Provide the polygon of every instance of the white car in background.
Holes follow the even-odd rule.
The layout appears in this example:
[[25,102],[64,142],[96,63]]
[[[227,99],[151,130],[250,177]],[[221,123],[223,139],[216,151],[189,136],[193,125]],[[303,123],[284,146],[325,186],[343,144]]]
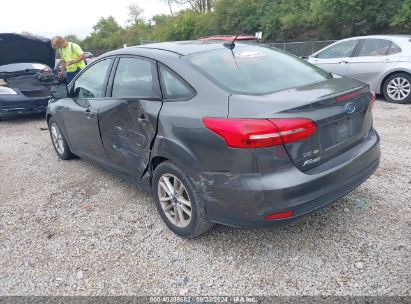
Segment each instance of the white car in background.
[[411,103],[411,35],[376,35],[372,36],[354,37],[338,41],[324,48],[308,57],[307,60],[311,63],[316,65],[329,72],[358,79],[368,83],[371,89],[378,94],[383,94],[387,101],[400,104]]
[[85,51],[84,54],[86,58],[93,58],[94,56],[92,52]]

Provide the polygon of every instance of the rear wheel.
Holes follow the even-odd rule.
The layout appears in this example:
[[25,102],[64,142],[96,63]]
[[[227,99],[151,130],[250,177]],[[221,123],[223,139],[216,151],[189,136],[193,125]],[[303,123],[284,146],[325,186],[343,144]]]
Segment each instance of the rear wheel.
[[61,159],[65,160],[72,159],[74,156],[70,150],[66,140],[60,128],[54,118],[50,118],[49,123],[49,131],[53,146],[57,154]]
[[168,228],[178,235],[185,238],[193,238],[198,236],[211,229],[214,224],[206,219],[205,214],[205,209],[201,198],[190,179],[182,170],[169,161],[165,161],[156,168],[153,178],[153,190],[156,203],[157,209]]
[[411,102],[411,75],[404,73],[396,73],[387,78],[385,82],[384,81],[383,92],[384,96],[388,102],[394,103],[405,104]]

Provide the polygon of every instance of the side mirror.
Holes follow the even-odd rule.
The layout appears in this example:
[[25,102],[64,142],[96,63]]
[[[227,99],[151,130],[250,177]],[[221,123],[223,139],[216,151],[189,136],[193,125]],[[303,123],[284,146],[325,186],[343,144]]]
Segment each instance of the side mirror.
[[304,60],[308,60],[309,56],[301,56],[300,58]]
[[68,93],[67,86],[65,85],[61,85],[54,87],[50,92],[52,97],[56,99],[60,99],[68,97]]

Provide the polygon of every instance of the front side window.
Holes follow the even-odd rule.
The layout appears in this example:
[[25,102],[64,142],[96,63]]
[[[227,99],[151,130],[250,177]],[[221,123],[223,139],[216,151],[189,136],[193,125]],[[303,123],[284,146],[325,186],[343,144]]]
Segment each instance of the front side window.
[[228,90],[244,94],[267,94],[273,92],[311,84],[324,81],[331,77],[328,73],[318,68],[303,60],[283,52],[262,47],[246,46],[236,46],[233,51],[225,48],[215,50],[191,55],[184,58],[189,63],[206,76],[217,84]]
[[142,59],[134,58],[121,58],[119,62],[114,80],[112,93],[112,97],[122,98],[127,97],[152,97],[157,96],[155,87],[157,83],[153,81],[153,64],[150,62]]
[[74,97],[82,99],[93,98],[100,98],[105,96],[105,92],[106,88],[105,83],[111,62],[111,59],[106,59],[91,66],[79,76],[74,85]]
[[192,88],[187,84],[177,75],[161,65],[160,69],[161,79],[163,87],[163,93],[166,99],[187,99],[191,97],[195,94]]
[[391,41],[383,39],[365,39],[363,42],[362,46],[360,48],[357,56],[359,57],[366,56],[385,56],[388,52],[389,49],[391,45]]
[[352,54],[358,42],[358,40],[348,40],[350,41],[341,42],[337,44],[326,49],[318,54],[317,58],[329,59],[334,58],[339,58],[350,57]]

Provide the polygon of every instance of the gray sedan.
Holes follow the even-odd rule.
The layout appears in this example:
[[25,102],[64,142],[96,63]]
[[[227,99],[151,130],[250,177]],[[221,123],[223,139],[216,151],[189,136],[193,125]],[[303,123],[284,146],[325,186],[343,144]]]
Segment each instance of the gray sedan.
[[366,84],[357,80],[330,74],[304,61],[285,53],[253,45],[191,41],[154,44],[117,50],[102,56],[82,70],[68,86],[55,87],[52,92],[54,98],[48,106],[47,120],[53,145],[59,158],[68,159],[76,155],[101,166],[132,182],[153,194],[160,215],[170,230],[183,237],[192,238],[208,230],[216,223],[242,227],[268,226],[286,223],[326,206],[355,189],[377,169],[380,157],[379,137],[372,125],[372,110],[375,96]]
[[411,35],[380,35],[378,36],[372,36],[356,37],[343,40],[334,43],[324,48],[308,57],[308,61],[330,72],[341,75],[355,78],[368,83],[372,89],[378,94],[383,94],[387,101],[395,103],[411,103]]

